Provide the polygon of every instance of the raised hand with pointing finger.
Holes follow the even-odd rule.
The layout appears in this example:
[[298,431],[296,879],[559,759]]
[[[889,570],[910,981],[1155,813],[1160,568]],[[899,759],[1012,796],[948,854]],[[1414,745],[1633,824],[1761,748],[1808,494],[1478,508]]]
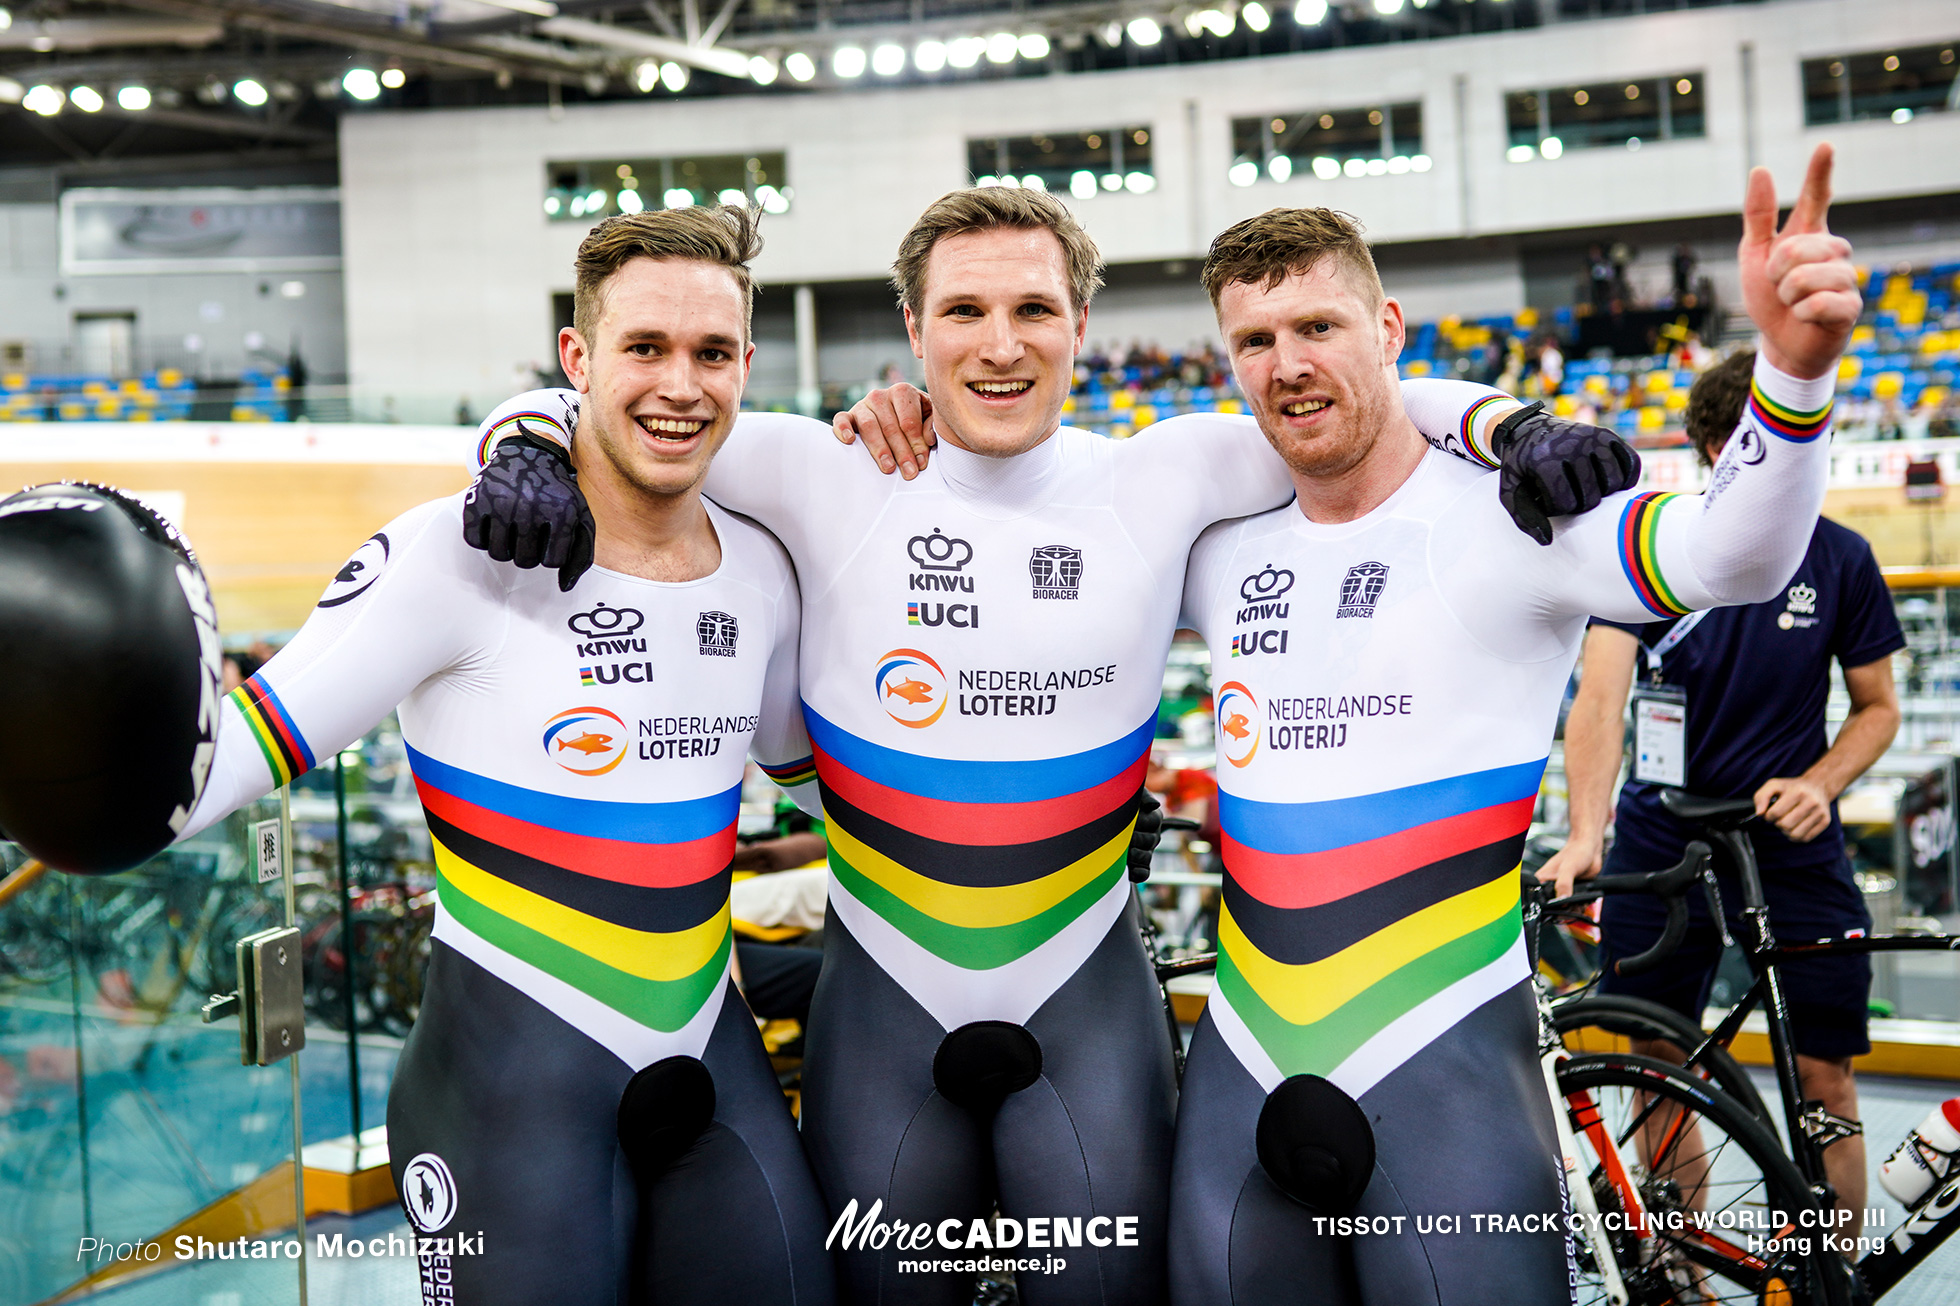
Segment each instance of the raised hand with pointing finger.
[[1812,155],[1801,192],[1779,232],[1775,183],[1767,167],[1756,167],[1750,174],[1743,212],[1744,232],[1738,251],[1744,304],[1761,333],[1761,346],[1766,359],[1781,371],[1802,379],[1820,378],[1834,369],[1858,317],[1862,303],[1847,241],[1830,233],[1826,223],[1835,150],[1827,143],[1819,145]]

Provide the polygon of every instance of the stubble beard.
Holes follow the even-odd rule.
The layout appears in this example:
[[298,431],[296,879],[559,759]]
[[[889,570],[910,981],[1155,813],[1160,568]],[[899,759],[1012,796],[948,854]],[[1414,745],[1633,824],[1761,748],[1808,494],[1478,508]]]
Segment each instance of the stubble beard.
[[[1305,440],[1284,433],[1276,440],[1269,432],[1268,439],[1289,469],[1300,476],[1316,479],[1334,479],[1347,474],[1367,460],[1387,428],[1388,403],[1384,387],[1369,387],[1355,390],[1337,400],[1335,422]],[[1282,405],[1292,399],[1275,400],[1270,411],[1277,416]]]

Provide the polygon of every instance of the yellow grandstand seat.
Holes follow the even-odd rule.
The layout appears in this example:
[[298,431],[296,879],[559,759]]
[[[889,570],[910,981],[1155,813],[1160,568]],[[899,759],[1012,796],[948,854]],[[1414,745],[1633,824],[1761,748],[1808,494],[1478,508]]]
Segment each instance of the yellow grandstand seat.
[[1853,382],[1858,378],[1862,370],[1862,361],[1857,355],[1847,354],[1840,358],[1837,375],[1838,382],[1846,384]]
[[1663,407],[1650,406],[1639,409],[1638,426],[1642,432],[1659,431],[1666,425],[1666,411]]
[[1676,388],[1669,390],[1664,397],[1664,409],[1670,413],[1679,413],[1684,411],[1688,405],[1689,399],[1689,390]]
[[1110,406],[1112,410],[1123,411],[1134,407],[1136,402],[1135,394],[1127,389],[1121,389],[1112,393],[1110,397]]
[[1242,402],[1237,398],[1220,400],[1216,406],[1216,410],[1221,413],[1238,414],[1244,411]]
[[27,378],[23,373],[11,372],[0,376],[0,388],[9,391],[18,391],[25,390],[27,386]]
[[1579,396],[1567,393],[1561,393],[1554,398],[1552,405],[1554,415],[1563,418],[1571,418],[1576,412],[1579,405]]
[[1877,373],[1873,379],[1873,393],[1875,397],[1882,399],[1898,397],[1903,388],[1904,377],[1902,373],[1895,371]]

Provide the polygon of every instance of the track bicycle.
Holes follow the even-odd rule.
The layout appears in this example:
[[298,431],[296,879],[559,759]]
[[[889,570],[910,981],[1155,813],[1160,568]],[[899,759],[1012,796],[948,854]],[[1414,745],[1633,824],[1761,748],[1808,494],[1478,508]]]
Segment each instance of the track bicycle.
[[[1665,788],[1660,796],[1665,809],[1697,830],[1708,842],[1689,845],[1719,849],[1734,872],[1742,894],[1740,940],[1733,937],[1715,876],[1704,868],[1699,874],[1724,943],[1739,942],[1756,977],[1735,1007],[1693,1046],[1682,1045],[1690,1072],[1705,1071],[1717,1052],[1725,1053],[1749,1016],[1761,1009],[1767,1026],[1789,1159],[1825,1211],[1833,1209],[1836,1199],[1823,1167],[1823,1150],[1845,1134],[1846,1125],[1803,1096],[1781,970],[1787,962],[1827,956],[1899,951],[1960,951],[1960,936],[1941,934],[1868,934],[1863,937],[1778,941],[1771,926],[1754,851],[1744,827],[1757,818],[1752,798],[1711,798]],[[1960,1227],[1960,1173],[1935,1187],[1900,1226],[1858,1260],[1855,1289],[1864,1300],[1881,1298]],[[1658,893],[1668,904],[1669,917],[1659,946],[1672,950],[1686,933],[1687,911],[1683,897],[1692,879],[1683,879],[1663,886],[1632,890]],[[1617,876],[1591,882],[1592,886],[1649,877]]]

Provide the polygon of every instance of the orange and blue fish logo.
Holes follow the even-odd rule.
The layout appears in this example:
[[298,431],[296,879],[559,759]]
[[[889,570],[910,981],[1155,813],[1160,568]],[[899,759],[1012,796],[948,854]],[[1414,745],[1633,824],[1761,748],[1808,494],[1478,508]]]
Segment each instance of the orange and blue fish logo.
[[612,712],[596,707],[579,707],[558,714],[546,721],[542,741],[547,757],[564,769],[578,775],[593,776],[605,774],[619,765],[629,753],[629,733],[623,721]]
[[892,719],[909,728],[924,728],[936,722],[944,712],[947,701],[947,680],[945,672],[933,658],[918,650],[900,648],[880,656],[874,678],[874,690],[880,704]]

